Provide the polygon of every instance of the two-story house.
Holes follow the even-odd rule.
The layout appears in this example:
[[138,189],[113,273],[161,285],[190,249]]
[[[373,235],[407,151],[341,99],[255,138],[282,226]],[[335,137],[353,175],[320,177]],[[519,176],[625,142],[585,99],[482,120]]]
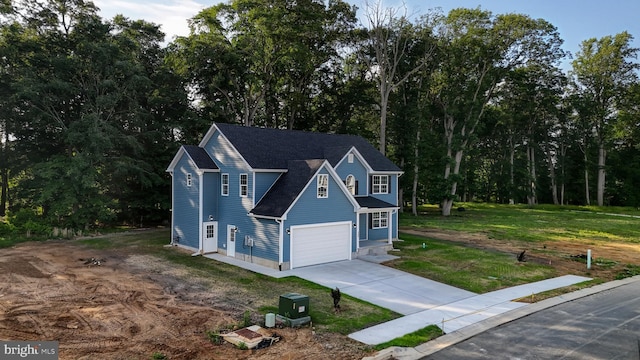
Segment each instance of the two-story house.
[[398,226],[398,179],[402,171],[363,138],[357,136],[250,127],[218,123],[211,127],[198,146],[186,145],[180,148],[167,169],[172,177],[172,243],[191,250],[196,254],[215,252],[281,270],[355,258],[363,247],[372,244],[390,245],[397,236]]

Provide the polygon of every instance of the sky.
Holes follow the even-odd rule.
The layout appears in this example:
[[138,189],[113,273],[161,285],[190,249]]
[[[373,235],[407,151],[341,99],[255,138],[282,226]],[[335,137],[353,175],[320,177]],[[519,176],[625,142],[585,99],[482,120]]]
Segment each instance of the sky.
[[[419,16],[426,13],[429,9],[438,8],[445,12],[457,7],[475,8],[479,7],[495,14],[512,13],[526,14],[533,18],[543,18],[558,28],[561,37],[565,42],[563,48],[573,54],[579,51],[580,42],[592,38],[598,38],[619,33],[626,30],[634,36],[633,47],[640,48],[640,0],[406,0],[407,14]],[[161,25],[161,29],[166,35],[166,42],[170,41],[176,36],[185,36],[189,33],[187,20],[195,15],[202,9],[218,4],[221,0],[92,0],[100,9],[102,18],[110,19],[117,14],[122,14],[131,19],[141,19]],[[361,18],[365,0],[346,0],[350,3],[359,7],[358,16]],[[404,3],[399,0],[383,0],[384,6],[395,7],[400,6]]]

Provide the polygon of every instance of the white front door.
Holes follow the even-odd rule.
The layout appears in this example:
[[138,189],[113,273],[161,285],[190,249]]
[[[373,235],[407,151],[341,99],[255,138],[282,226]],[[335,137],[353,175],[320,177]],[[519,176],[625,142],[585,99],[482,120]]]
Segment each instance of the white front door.
[[217,252],[217,222],[203,222],[203,252],[206,253]]
[[227,256],[234,257],[235,257],[236,237],[236,227],[233,225],[228,225],[227,228],[227,242],[226,246],[227,250]]

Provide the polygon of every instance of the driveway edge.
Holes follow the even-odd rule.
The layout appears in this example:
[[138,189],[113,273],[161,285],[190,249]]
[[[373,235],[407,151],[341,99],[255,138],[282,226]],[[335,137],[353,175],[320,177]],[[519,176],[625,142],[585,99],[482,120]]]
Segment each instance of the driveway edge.
[[456,331],[444,335],[414,348],[392,347],[382,350],[373,356],[363,358],[363,360],[417,360],[468,339],[490,329],[527,316],[532,314],[558,305],[622,286],[634,282],[640,281],[640,275],[624,279],[612,281],[558,296],[512,310],[468,326]]

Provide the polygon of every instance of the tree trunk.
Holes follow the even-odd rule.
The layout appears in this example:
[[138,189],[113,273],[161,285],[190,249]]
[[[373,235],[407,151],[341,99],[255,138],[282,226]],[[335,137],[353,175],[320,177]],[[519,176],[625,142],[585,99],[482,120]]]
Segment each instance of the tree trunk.
[[547,159],[548,166],[550,179],[551,183],[551,187],[552,197],[554,205],[559,205],[558,194],[558,189],[555,168],[553,160],[553,156],[550,149],[550,145],[547,139],[545,143],[545,152]]
[[[457,190],[457,180],[451,181],[451,187],[447,197],[443,200],[442,207],[442,216],[450,216],[454,200]],[[463,154],[463,150],[458,150],[456,153],[454,163],[453,175],[458,175],[460,167]],[[445,168],[445,180],[449,179],[451,175],[451,166],[448,162]]]
[[414,175],[412,187],[412,212],[414,216],[418,216],[417,207],[417,200],[418,198],[417,193],[419,177],[419,155],[420,133],[419,128],[416,133],[416,141],[414,149]]
[[527,196],[527,201],[530,206],[537,204],[536,193],[536,175],[535,154],[535,150],[533,146],[527,145],[527,156],[529,172],[529,193]]
[[381,98],[380,107],[381,105],[380,127],[379,146],[380,152],[384,155],[386,155],[386,128],[387,108],[388,100],[387,87],[384,81],[381,81],[381,89],[380,87]]
[[509,195],[509,204],[512,205],[515,203],[515,193],[514,169],[515,147],[514,142],[513,144],[513,139],[511,139],[510,144],[511,145],[510,150],[510,174]]
[[8,175],[9,171],[8,169],[7,152],[9,147],[8,144],[8,133],[5,127],[3,133],[3,137],[2,142],[0,145],[1,149],[0,158],[0,180],[1,184],[0,207],[0,216],[5,216],[7,208],[8,182]]
[[588,164],[588,160],[587,156],[586,151],[582,154],[584,154],[584,168],[585,188],[585,202],[587,206],[591,205],[590,200],[589,181]]
[[598,160],[598,171],[597,194],[597,202],[598,206],[604,206],[604,196],[606,180],[606,173],[605,169],[606,159],[606,151],[604,147],[604,143],[602,141],[599,145]]

